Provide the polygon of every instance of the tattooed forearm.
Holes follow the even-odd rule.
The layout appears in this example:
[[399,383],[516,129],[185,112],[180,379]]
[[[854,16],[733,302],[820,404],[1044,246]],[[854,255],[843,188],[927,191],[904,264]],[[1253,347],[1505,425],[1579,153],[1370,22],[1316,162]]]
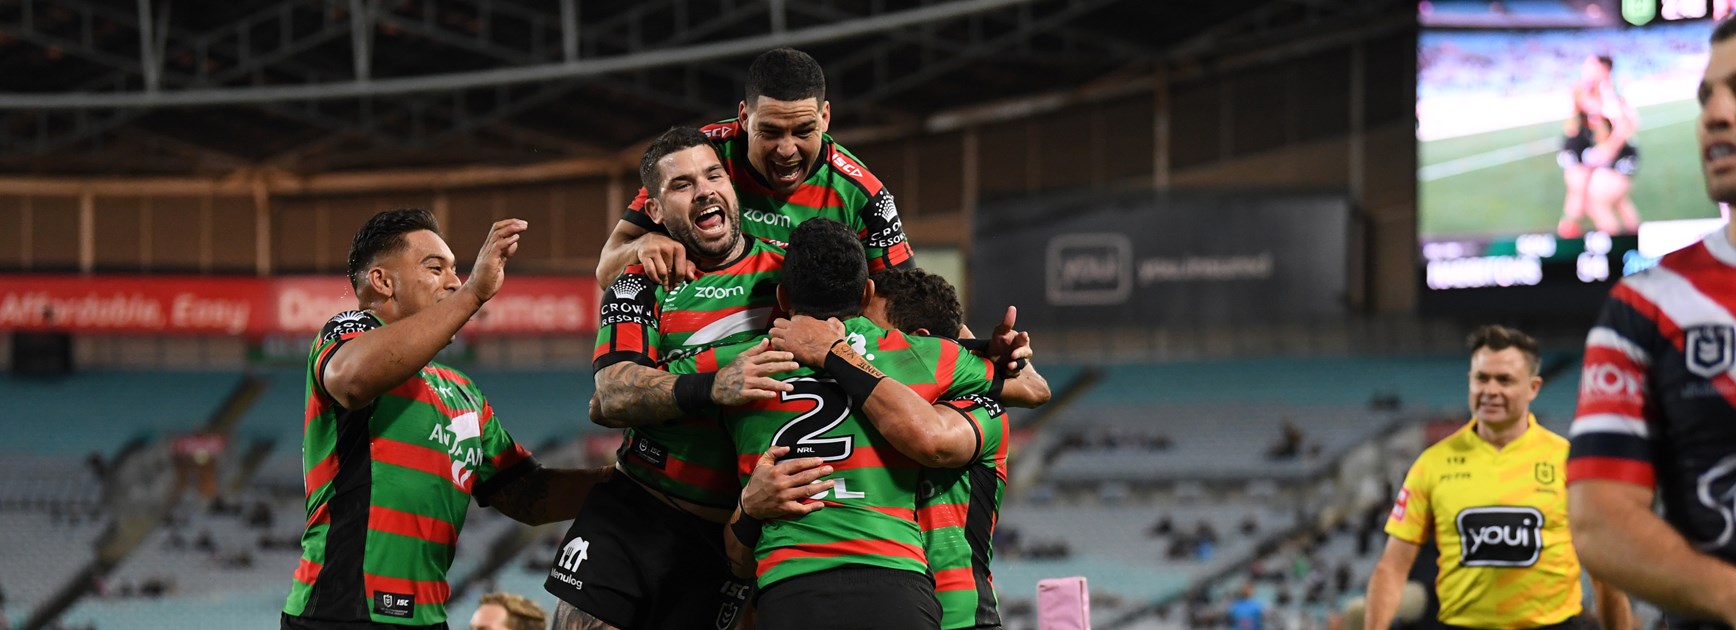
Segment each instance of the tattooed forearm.
[[678,418],[683,415],[675,400],[673,391],[676,376],[660,370],[628,362],[623,362],[609,366],[596,373],[596,393],[603,418],[595,421],[600,425],[613,428],[621,428],[655,423]]
[[556,609],[550,630],[619,630],[576,608],[562,600]]

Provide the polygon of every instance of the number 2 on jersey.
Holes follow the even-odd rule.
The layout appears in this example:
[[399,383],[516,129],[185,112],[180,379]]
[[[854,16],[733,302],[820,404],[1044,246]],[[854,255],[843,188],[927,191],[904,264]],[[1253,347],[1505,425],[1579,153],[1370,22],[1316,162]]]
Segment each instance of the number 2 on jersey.
[[814,407],[787,423],[777,431],[772,440],[772,445],[790,447],[788,458],[819,457],[824,461],[837,461],[849,458],[853,451],[853,436],[819,437],[841,424],[851,411],[849,399],[840,386],[829,380],[820,380],[810,377],[795,377],[784,381],[793,385],[793,391],[780,393],[780,400],[785,403],[796,401],[812,401]]

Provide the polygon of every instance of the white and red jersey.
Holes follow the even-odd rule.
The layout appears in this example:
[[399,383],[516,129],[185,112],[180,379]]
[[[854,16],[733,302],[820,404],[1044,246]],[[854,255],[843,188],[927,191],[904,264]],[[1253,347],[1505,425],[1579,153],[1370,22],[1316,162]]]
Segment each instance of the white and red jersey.
[[1613,290],[1596,325],[1588,335],[1577,413],[1571,428],[1568,484],[1587,479],[1615,480],[1656,488],[1664,506],[1664,518],[1692,544],[1727,561],[1736,562],[1736,252],[1724,227],[1695,245],[1665,256],[1657,267],[1622,280]]

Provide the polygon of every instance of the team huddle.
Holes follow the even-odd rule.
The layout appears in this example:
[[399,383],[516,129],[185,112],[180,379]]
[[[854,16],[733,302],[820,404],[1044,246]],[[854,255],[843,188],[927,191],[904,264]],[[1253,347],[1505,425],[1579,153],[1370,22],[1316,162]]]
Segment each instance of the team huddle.
[[643,188],[602,250],[597,276],[605,283],[593,362],[595,393],[585,414],[600,425],[624,430],[615,466],[595,469],[546,468],[512,438],[474,382],[433,357],[499,288],[528,223],[511,218],[494,223],[468,279],[459,281],[452,254],[429,213],[415,209],[379,213],[358,231],[348,261],[359,309],[332,317],[310,351],[304,447],[308,516],[301,560],[282,617],[283,628],[446,627],[447,575],[470,499],[531,525],[572,520],[549,566],[545,589],[558,598],[553,628],[992,628],[1001,626],[989,569],[992,533],[1007,475],[1007,407],[1036,407],[1048,401],[1049,387],[1031,363],[1030,336],[1014,330],[1014,309],[982,340],[965,328],[956,291],[945,279],[917,268],[889,190],[825,133],[830,116],[820,67],[803,52],[779,48],[755,59],[737,118],[704,127],[671,129],[648,146],[639,165]]

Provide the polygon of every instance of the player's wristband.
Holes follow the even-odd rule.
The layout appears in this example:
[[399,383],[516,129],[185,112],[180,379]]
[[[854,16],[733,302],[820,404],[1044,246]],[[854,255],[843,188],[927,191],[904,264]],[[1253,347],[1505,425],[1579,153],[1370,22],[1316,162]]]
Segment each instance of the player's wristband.
[[[834,343],[828,353],[823,365],[824,370],[834,378],[849,397],[858,402],[867,400],[884,375],[853,352],[845,340],[841,339]],[[847,358],[839,353],[840,344],[854,358]]]
[[682,412],[689,414],[695,414],[713,407],[712,389],[716,379],[716,372],[705,372],[694,374],[686,374],[678,376],[673,387],[673,395],[676,403]]
[[736,537],[743,545],[751,548],[756,546],[762,534],[762,525],[761,521],[749,515],[743,506],[738,501],[738,510],[741,516],[734,522],[730,526]]
[[991,344],[991,340],[987,339],[969,338],[971,339],[957,339],[956,342],[965,349],[973,353],[987,356]]

